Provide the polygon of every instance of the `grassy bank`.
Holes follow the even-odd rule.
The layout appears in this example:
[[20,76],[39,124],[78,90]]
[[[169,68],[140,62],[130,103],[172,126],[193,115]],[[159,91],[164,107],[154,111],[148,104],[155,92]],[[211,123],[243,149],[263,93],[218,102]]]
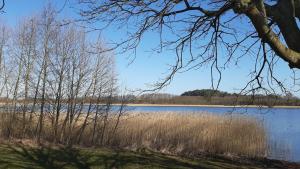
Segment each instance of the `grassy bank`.
[[300,164],[291,163],[280,161],[261,159],[262,160],[231,159],[219,156],[219,157],[205,156],[191,159],[157,153],[145,150],[137,151],[128,151],[108,149],[100,148],[96,149],[55,147],[55,148],[47,146],[41,147],[32,147],[21,144],[0,144],[0,169],[22,169],[26,168],[35,169],[101,169],[138,169],[142,168],[157,169],[224,169],[262,169],[266,168],[279,169],[295,169],[300,167]]
[[[79,120],[73,123],[71,130],[66,130],[65,134],[66,142],[62,141],[53,141],[54,134],[50,119],[44,121],[44,128],[42,131],[42,138],[43,142],[54,143],[58,143],[68,145],[78,145],[87,147],[94,146],[101,146],[134,150],[144,148],[154,151],[177,155],[192,156],[196,156],[203,153],[218,154],[234,155],[250,157],[264,157],[268,154],[267,136],[263,125],[255,119],[247,116],[238,116],[216,115],[204,113],[199,113],[195,114],[189,113],[169,113],[154,112],[150,113],[131,113],[122,116],[110,115],[104,120],[100,120],[97,124],[97,133],[93,132],[94,126],[94,119],[89,120],[84,131],[81,130],[83,120]],[[8,131],[5,126],[11,123],[2,116],[0,128],[0,133],[3,139],[26,139],[35,141],[35,137],[32,133],[36,127],[35,123],[28,124],[28,130],[22,130],[22,125],[17,119],[9,131],[12,137],[8,138],[4,137]],[[81,139],[78,141],[79,134]]]
[[[101,115],[97,124],[97,132],[94,138],[96,139],[91,141],[95,119],[92,118],[88,121],[86,129],[82,134],[82,139],[76,143],[83,121],[82,117],[72,125],[71,133],[66,133],[66,137],[69,142],[53,142],[53,129],[51,123],[51,116],[45,116],[44,127],[42,131],[42,146],[38,146],[35,136],[33,132],[37,123],[34,119],[32,124],[26,124],[28,128],[22,132],[22,125],[18,119],[13,123],[10,138],[5,137],[7,120],[6,122],[5,117],[9,114],[1,114],[0,133],[0,164],[0,168],[44,168],[48,169],[57,168],[108,168],[192,168],[215,169],[250,168],[254,169],[267,168],[299,168],[299,165],[292,163],[264,159],[268,152],[267,137],[265,129],[262,123],[253,118],[246,116],[230,115],[218,115],[203,113],[171,113],[153,112],[149,113],[131,113],[120,116],[116,116],[116,114],[110,114],[104,122]],[[20,117],[16,115],[16,119]]]

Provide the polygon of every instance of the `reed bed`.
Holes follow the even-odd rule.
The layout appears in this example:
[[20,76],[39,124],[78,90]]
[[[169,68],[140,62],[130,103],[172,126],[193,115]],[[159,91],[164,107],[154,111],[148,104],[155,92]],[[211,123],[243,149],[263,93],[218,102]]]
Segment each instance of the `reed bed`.
[[[87,128],[84,132],[81,142],[77,143],[74,141],[74,143],[82,146],[101,146],[128,149],[135,150],[144,148],[165,153],[185,155],[190,156],[194,156],[205,153],[214,154],[218,154],[235,155],[251,157],[265,157],[267,154],[267,136],[263,124],[254,118],[240,115],[218,115],[206,113],[175,113],[169,112],[165,113],[159,112],[143,113],[131,112],[121,117],[119,121],[116,115],[110,115],[104,126],[104,122],[99,122],[97,137],[96,141],[101,139],[101,143],[91,141],[92,129],[92,118]],[[51,142],[52,135],[50,119],[48,125],[47,123],[43,134],[45,141]],[[79,120],[74,128],[70,137],[72,140],[76,140],[81,124],[83,120]],[[21,127],[14,123],[14,130],[19,130]],[[0,129],[3,132],[5,128],[4,122]],[[32,138],[28,133],[27,138]]]
[[[152,112],[150,113],[132,113],[123,118],[119,123],[116,131],[113,133],[113,128],[116,123],[116,118],[111,117],[106,132],[105,145],[121,148],[134,149],[146,148],[156,151],[174,154],[188,155],[191,156],[198,155],[204,153],[218,154],[235,155],[239,155],[251,157],[264,157],[267,153],[267,137],[265,129],[262,123],[253,118],[247,116],[227,115],[217,115],[206,113],[175,113],[169,112],[165,113],[159,112]],[[90,134],[86,133],[86,137]]]

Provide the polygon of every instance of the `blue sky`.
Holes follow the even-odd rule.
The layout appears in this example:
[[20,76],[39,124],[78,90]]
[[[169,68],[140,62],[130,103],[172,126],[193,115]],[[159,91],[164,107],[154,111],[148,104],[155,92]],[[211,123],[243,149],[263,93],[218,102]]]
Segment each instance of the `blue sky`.
[[[134,62],[129,65],[130,61],[128,58],[129,53],[121,54],[116,54],[116,66],[120,85],[122,88],[133,89],[149,89],[148,84],[152,84],[165,76],[168,69],[168,64],[174,63],[175,52],[169,51],[164,51],[158,54],[156,53],[152,54],[148,51],[156,42],[156,33],[151,33],[146,34],[140,46],[137,50],[137,54]],[[165,92],[175,94],[180,94],[185,91],[189,90],[205,88],[211,88],[210,69],[208,66],[197,70],[191,70],[187,72],[177,74],[171,84],[162,90],[161,92]],[[238,92],[250,80],[249,73],[254,67],[253,62],[256,60],[252,57],[244,57],[238,65],[231,64],[229,68],[227,68],[223,71],[221,84],[219,88],[222,90],[232,92]],[[27,16],[38,14],[49,1],[47,0],[7,0],[4,13],[0,15],[1,21],[14,27],[18,21]],[[290,87],[292,82],[290,76],[292,75],[286,63],[279,61],[278,69],[275,73]],[[102,33],[103,38],[108,41],[118,41],[122,35],[122,30],[111,29]],[[74,10],[66,6],[60,16],[72,18],[76,16]],[[51,2],[56,8],[60,9],[63,6],[64,0],[52,0]],[[295,93],[294,94],[299,95],[299,93]]]

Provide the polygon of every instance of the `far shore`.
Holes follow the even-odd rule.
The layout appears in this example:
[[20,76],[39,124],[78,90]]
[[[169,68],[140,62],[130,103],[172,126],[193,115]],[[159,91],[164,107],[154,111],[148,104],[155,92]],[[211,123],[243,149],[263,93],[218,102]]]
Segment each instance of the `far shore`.
[[[223,108],[221,107],[227,108],[225,107],[232,108],[240,108],[245,107],[258,108],[270,108],[267,106],[257,105],[200,105],[182,104],[143,104],[145,103],[140,104],[130,103],[126,105],[129,106],[141,106],[145,107],[147,106],[162,107],[166,107],[170,106],[175,107],[218,107]],[[285,106],[277,105],[279,106],[275,106],[269,107],[272,108],[285,108],[296,109],[300,109],[300,106]],[[121,105],[119,104],[113,104],[116,105]]]
[[[139,103],[141,104],[135,103],[129,103],[125,105],[128,106],[138,106],[145,107],[149,106],[156,107],[170,107],[168,106],[176,107],[211,107],[228,108],[264,108],[278,108],[295,109],[300,109],[300,106],[295,106],[277,105],[271,106],[271,107],[263,105],[213,105],[205,104],[201,105],[191,104],[153,104]],[[7,103],[0,102],[0,106],[4,105]],[[117,105],[115,106],[122,105],[119,103],[115,103],[112,105]],[[86,105],[90,105],[87,103],[83,104]],[[98,104],[101,105],[106,105],[104,104]]]

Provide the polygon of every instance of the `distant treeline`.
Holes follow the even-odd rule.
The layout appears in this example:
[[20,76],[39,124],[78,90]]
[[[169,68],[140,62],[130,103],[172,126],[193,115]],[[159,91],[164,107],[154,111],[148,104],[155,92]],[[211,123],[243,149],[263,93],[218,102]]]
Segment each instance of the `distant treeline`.
[[230,94],[230,93],[217,90],[209,89],[202,89],[200,90],[196,90],[184,92],[184,93],[180,95],[182,96],[202,96],[206,97],[213,96],[219,96],[223,97],[226,96],[237,95],[236,93],[232,94]]
[[[140,96],[132,95],[121,95],[110,96],[111,103],[114,104],[124,103],[143,104],[173,104],[196,105],[256,105],[267,106],[271,107],[276,105],[279,106],[300,106],[300,99],[296,97],[291,94],[285,96],[275,95],[264,95],[260,94],[250,95],[244,95],[235,93],[231,93],[217,90],[207,89],[203,89],[199,90],[187,91],[179,95],[174,95],[166,93],[157,93],[138,95]],[[82,104],[107,104],[107,96],[98,97],[87,97],[83,98],[79,97],[73,101]],[[34,99],[29,97],[27,100],[22,99],[18,100],[18,103],[33,103]],[[0,103],[10,103],[14,100],[6,98],[0,98]],[[62,98],[61,101],[62,104],[69,104],[69,100]],[[55,101],[55,99],[48,98],[48,102]],[[35,102],[39,103],[42,101],[38,98]]]
[[175,104],[198,105],[258,105],[267,106],[271,107],[276,105],[283,106],[300,106],[300,99],[290,94],[285,96],[275,95],[264,95],[260,94],[250,95],[245,95],[234,93],[230,93],[222,91],[216,90],[206,89],[197,90],[189,91],[183,93],[179,96],[168,94],[163,93],[149,94],[144,94],[140,96],[128,95],[127,97],[130,103],[143,104]]

